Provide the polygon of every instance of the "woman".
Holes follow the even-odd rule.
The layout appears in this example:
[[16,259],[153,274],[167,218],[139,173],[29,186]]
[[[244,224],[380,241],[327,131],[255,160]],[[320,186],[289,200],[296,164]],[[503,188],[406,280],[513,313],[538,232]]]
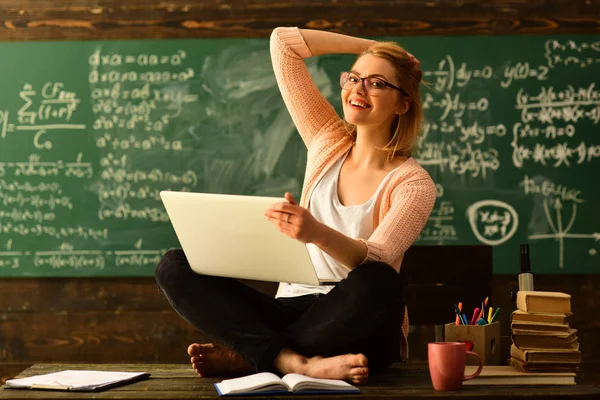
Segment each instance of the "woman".
[[[180,315],[219,344],[191,344],[188,349],[194,369],[202,376],[274,370],[283,374],[295,372],[319,378],[343,379],[356,384],[366,383],[369,374],[386,368],[395,361],[407,357],[408,322],[398,273],[404,253],[417,238],[429,217],[436,197],[435,185],[428,174],[411,156],[422,118],[419,84],[422,75],[418,60],[397,45],[320,31],[278,27],[271,35],[271,55],[278,84],[285,103],[308,150],[306,175],[300,205],[286,192],[287,203],[280,203],[265,211],[265,216],[283,233],[306,244],[320,279],[340,279],[336,286],[316,287],[281,283],[275,299],[263,294],[233,279],[200,275],[192,272],[181,249],[169,251],[158,265],[156,274],[158,285]],[[328,53],[352,53],[360,55],[350,71],[341,74],[341,95],[345,121],[338,117],[334,109],[317,89],[302,59]]]

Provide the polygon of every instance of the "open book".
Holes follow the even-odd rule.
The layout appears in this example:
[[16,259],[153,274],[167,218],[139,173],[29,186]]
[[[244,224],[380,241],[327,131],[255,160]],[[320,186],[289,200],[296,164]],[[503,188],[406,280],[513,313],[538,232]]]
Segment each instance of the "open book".
[[224,380],[219,383],[214,384],[220,396],[263,394],[273,394],[286,393],[290,392],[307,394],[340,393],[360,393],[360,390],[354,386],[342,380],[314,378],[299,374],[288,374],[281,378],[272,373],[264,372],[238,378]]
[[128,372],[96,371],[80,370],[66,370],[58,372],[33,376],[25,378],[7,380],[4,388],[25,389],[45,389],[56,390],[79,391],[99,391],[141,380],[150,377],[149,373],[142,372],[138,373]]

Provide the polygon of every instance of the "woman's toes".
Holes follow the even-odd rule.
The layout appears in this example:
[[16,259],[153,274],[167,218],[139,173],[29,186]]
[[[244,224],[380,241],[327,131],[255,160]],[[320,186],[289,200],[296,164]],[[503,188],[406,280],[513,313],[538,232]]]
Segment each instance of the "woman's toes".
[[194,343],[190,345],[189,344],[187,351],[188,355],[192,356],[192,357],[198,354],[198,353],[200,346],[198,343]]
[[356,375],[352,378],[352,382],[356,384],[364,384],[366,383],[368,379],[368,375]]
[[367,382],[369,374],[369,369],[366,367],[357,367],[352,369],[350,373],[352,378],[351,379],[352,382],[356,384],[363,384]]
[[368,361],[367,357],[363,354],[357,354],[355,360],[356,364],[354,365],[357,365],[365,367],[368,365]]
[[193,364],[193,368],[198,374],[202,374],[200,373],[204,372],[204,365],[202,364],[200,364],[196,363],[198,364]]

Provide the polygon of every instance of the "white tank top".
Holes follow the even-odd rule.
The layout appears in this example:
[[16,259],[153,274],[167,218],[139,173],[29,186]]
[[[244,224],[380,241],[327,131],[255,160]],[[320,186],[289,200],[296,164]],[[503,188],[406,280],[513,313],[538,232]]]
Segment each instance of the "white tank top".
[[[373,232],[373,212],[376,200],[381,189],[387,180],[397,168],[389,172],[379,185],[372,197],[363,204],[346,206],[342,205],[337,192],[340,169],[348,154],[348,152],[335,162],[315,188],[311,196],[309,210],[317,220],[351,238],[367,240]],[[338,261],[313,244],[307,244],[307,248],[318,277],[322,280],[341,280],[347,277],[350,270],[346,268]],[[334,286],[315,286],[296,284],[282,283],[279,287],[276,297],[292,297],[310,294],[327,294]]]

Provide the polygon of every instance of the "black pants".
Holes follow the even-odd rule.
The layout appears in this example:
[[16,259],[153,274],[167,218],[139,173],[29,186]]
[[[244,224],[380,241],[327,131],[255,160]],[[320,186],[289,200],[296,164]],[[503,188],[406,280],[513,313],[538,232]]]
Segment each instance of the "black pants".
[[370,371],[375,372],[386,368],[399,358],[399,344],[404,311],[403,290],[398,273],[387,264],[378,262],[364,263],[353,270],[326,295],[312,295],[275,299],[234,279],[202,275],[193,272],[182,250],[168,251],[156,268],[156,278],[158,286],[175,310],[187,321],[203,333],[237,352],[257,371],[273,371],[273,362],[280,351],[287,347],[307,357],[319,355],[326,357],[350,353],[363,353],[368,358]]

